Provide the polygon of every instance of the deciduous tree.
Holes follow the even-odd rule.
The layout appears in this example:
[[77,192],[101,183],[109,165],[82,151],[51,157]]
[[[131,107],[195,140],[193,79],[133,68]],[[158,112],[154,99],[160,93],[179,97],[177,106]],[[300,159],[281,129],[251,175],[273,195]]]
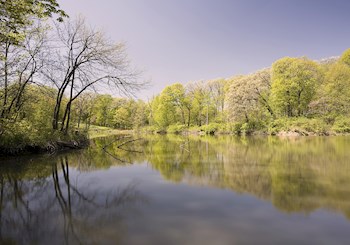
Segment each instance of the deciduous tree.
[[286,57],[275,62],[272,66],[272,78],[271,95],[270,97],[274,111],[280,115],[289,117],[300,116],[306,113],[310,102],[315,94],[316,86],[320,79],[320,74],[318,64],[305,58],[294,58]]
[[[91,89],[95,90],[103,86],[109,87],[112,90],[126,94],[129,94],[136,90],[140,89],[144,84],[136,79],[136,73],[131,71],[123,43],[116,43],[110,40],[102,33],[86,26],[84,19],[80,18],[74,21],[69,21],[56,26],[56,38],[58,42],[52,45],[51,56],[52,60],[43,73],[46,79],[52,83],[57,89],[56,102],[53,114],[52,128],[55,130],[59,129],[64,132],[68,132],[72,103],[84,92]],[[63,97],[66,93],[69,101],[63,105]],[[63,106],[65,112],[61,116],[60,111]]]

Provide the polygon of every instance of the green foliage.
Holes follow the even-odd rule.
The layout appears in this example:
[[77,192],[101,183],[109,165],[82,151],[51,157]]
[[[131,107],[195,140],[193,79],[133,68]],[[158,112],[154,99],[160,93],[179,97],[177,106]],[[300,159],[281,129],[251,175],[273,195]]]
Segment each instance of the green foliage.
[[238,122],[234,122],[232,123],[228,123],[225,128],[227,132],[232,133],[234,134],[239,135],[241,134],[242,126],[243,123]]
[[113,99],[111,95],[99,95],[94,101],[94,110],[93,115],[94,113],[94,119],[92,123],[93,123],[100,126],[109,126],[109,128],[112,124],[113,116],[114,114]]
[[183,125],[179,124],[176,124],[168,126],[167,131],[168,133],[179,134],[180,134],[186,131],[188,128],[187,126],[182,124]]
[[105,137],[118,134],[122,131],[107,127],[92,125],[91,124],[88,131],[89,139],[92,139],[101,137]]
[[[13,123],[13,122],[2,120],[1,123],[1,129],[2,133],[1,136],[0,147],[5,148],[21,148],[25,146],[31,142],[31,134],[34,134],[38,132],[34,131],[31,124],[27,121],[23,120],[20,122]],[[34,133],[30,133],[29,135],[29,131]]]
[[220,127],[220,124],[218,123],[209,123],[211,124],[201,126],[200,129],[202,131],[206,134],[212,134],[210,135],[214,134],[219,131]]
[[327,67],[327,71],[325,73],[324,80],[322,84],[318,90],[316,99],[309,105],[315,113],[319,115],[325,115],[329,116],[332,115],[335,117],[338,115],[347,115],[350,110],[350,67],[345,64],[341,63],[336,63]]
[[254,121],[250,121],[242,124],[240,129],[240,133],[244,135],[248,135],[256,131],[264,130],[265,128],[265,126],[261,121],[255,120]]
[[343,53],[340,58],[340,61],[345,64],[349,66],[350,66],[350,48],[345,51]]
[[323,120],[318,118],[311,118],[313,119],[302,117],[298,117],[300,118],[280,118],[275,120],[270,123],[268,130],[269,133],[273,135],[283,131],[286,132],[294,132],[301,135],[317,134],[321,135],[325,135],[328,133],[330,126],[326,124],[327,123]]
[[148,134],[154,134],[163,129],[161,129],[155,125],[148,125],[143,127],[139,130],[143,133]]
[[58,141],[81,141],[86,140],[86,134],[83,132],[72,131],[65,134],[57,130],[53,130],[49,127],[38,127],[29,121],[23,119],[22,121],[12,122],[4,120],[0,122],[1,127],[0,144],[0,154],[15,154],[23,151],[29,148],[39,147],[43,149],[48,147],[50,144],[54,144]]
[[315,95],[317,84],[320,80],[319,69],[318,65],[314,62],[305,58],[294,58],[286,57],[275,62],[272,66],[272,78],[271,95],[270,97],[273,109],[278,115],[291,117],[304,115],[307,112],[309,104]]
[[337,117],[331,129],[335,132],[338,133],[350,133],[350,118],[348,117],[341,116]]
[[2,0],[0,3],[0,43],[6,42],[18,45],[25,37],[29,27],[33,24],[33,18],[41,18],[50,17],[54,14],[58,14],[58,20],[62,22],[63,18],[68,16],[64,11],[59,8],[59,5],[56,0]]
[[[249,134],[258,132],[263,134],[267,132],[275,134],[281,131],[292,132],[303,135],[316,134],[328,134],[335,119],[340,115],[347,116],[350,109],[350,68],[342,62],[335,62],[319,64],[306,58],[292,58],[286,57],[275,62],[271,69],[266,69],[247,75],[234,77],[230,80],[219,80],[191,83],[185,87],[179,84],[171,85],[165,88],[161,94],[152,100],[150,118],[149,123],[160,129],[178,133],[183,130],[179,125],[186,125],[198,126],[203,133],[210,134],[218,133]],[[197,131],[189,129],[189,133]],[[295,118],[289,120],[284,117]]]
[[188,107],[187,103],[188,103],[185,97],[185,90],[182,84],[176,83],[175,84],[168,86],[161,92],[159,96],[157,96],[153,99],[151,103],[152,107],[152,118],[155,124],[162,128],[166,128],[170,125],[178,123],[185,124],[189,124],[186,120],[187,118],[185,115],[186,107]]

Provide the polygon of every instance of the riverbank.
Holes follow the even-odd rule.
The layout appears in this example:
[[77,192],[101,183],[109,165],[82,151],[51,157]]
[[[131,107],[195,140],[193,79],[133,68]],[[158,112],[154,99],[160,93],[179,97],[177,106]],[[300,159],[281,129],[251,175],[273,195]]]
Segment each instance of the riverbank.
[[89,140],[100,137],[105,137],[120,134],[167,134],[190,135],[236,135],[240,136],[257,135],[264,136],[273,135],[281,137],[316,136],[350,135],[350,119],[346,118],[342,118],[331,122],[321,119],[297,118],[283,118],[274,120],[268,123],[259,122],[239,123],[211,123],[207,125],[189,127],[185,125],[176,124],[163,128],[151,126],[144,127],[136,130],[120,130],[106,127],[91,125],[88,131],[84,131],[80,129],[76,129],[65,135],[59,132],[51,131],[22,132],[21,134],[15,134],[10,137],[3,137],[0,143],[0,156],[14,155],[18,155],[30,153],[51,153],[68,149],[80,149],[85,147],[89,144]]
[[78,137],[69,137],[72,139],[68,139],[68,136],[64,139],[49,140],[46,142],[41,142],[21,143],[15,146],[10,147],[2,145],[0,147],[0,156],[10,156],[30,154],[47,153],[51,154],[57,152],[65,150],[74,149],[81,149],[89,145],[89,139],[85,135],[81,135]]
[[342,135],[346,135],[350,134],[350,119],[342,117],[335,120],[329,120],[318,118],[303,118],[282,118],[273,120],[269,122],[253,121],[242,123],[211,123],[207,125],[187,127],[189,126],[179,124],[171,125],[165,128],[149,127],[145,127],[140,131],[144,133],[155,133],[164,134],[166,133],[188,135],[221,135],[225,134],[232,135],[274,135],[286,137],[303,136],[321,136]]
[[100,126],[92,125],[89,127],[88,134],[89,139],[99,138],[100,137],[104,137],[112,135],[123,134],[131,134],[135,131],[131,130],[123,130]]
[[30,154],[47,153],[51,154],[57,152],[72,149],[81,149],[87,147],[89,144],[89,140],[97,138],[120,134],[132,134],[133,130],[119,130],[107,127],[91,125],[88,131],[77,129],[66,134],[58,132],[47,130],[32,132],[21,132],[21,134],[7,134],[6,137],[2,137],[0,144],[0,156],[12,156]]
[[63,150],[70,149],[77,149],[85,147],[89,144],[89,140],[87,132],[83,131],[84,130],[73,129],[65,133],[59,130],[54,130],[44,127],[40,128],[38,127],[32,127],[31,125],[20,123],[16,123],[12,124],[8,124],[6,130],[3,130],[0,136],[0,156],[18,155],[38,153],[52,153]]

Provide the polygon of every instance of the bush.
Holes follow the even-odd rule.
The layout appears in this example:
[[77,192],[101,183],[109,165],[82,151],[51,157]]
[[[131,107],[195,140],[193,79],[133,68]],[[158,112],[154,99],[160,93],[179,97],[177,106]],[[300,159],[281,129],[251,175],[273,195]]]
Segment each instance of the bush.
[[87,136],[86,132],[79,132],[75,130],[69,131],[67,135],[62,132],[53,130],[48,127],[42,127],[40,128],[36,127],[28,121],[24,120],[17,122],[13,122],[2,120],[0,124],[0,154],[16,154],[20,152],[25,151],[29,148],[36,149],[46,149],[48,145],[49,145],[58,141],[73,141],[82,143],[87,141]]
[[199,126],[195,125],[191,125],[188,130],[190,133],[194,133],[195,134],[200,132],[201,130]]
[[237,135],[241,134],[242,128],[242,123],[236,122],[232,123],[230,123],[226,124],[226,130],[230,133],[236,134]]
[[266,126],[264,125],[262,121],[251,121],[241,124],[240,133],[246,135],[250,134],[257,131],[266,130]]
[[211,124],[201,126],[200,129],[202,131],[206,134],[214,134],[219,130],[220,126],[220,124],[218,123],[209,123]]
[[15,123],[3,120],[1,123],[1,134],[0,147],[5,148],[21,148],[30,143],[30,137],[34,130],[33,131],[32,125],[25,121],[17,122]]
[[172,125],[168,126],[167,131],[168,133],[179,134],[184,132],[189,128],[185,125],[181,124],[174,124],[176,125]]
[[336,119],[332,127],[332,130],[337,133],[350,133],[350,118],[346,118],[346,117],[341,116],[337,118]]
[[290,132],[296,132],[302,135],[308,135],[309,133],[322,134],[327,134],[329,127],[325,122],[325,120],[313,118],[315,119],[306,118],[302,117],[304,118],[283,118],[277,119],[271,122],[268,128],[268,132],[273,135],[283,131]]

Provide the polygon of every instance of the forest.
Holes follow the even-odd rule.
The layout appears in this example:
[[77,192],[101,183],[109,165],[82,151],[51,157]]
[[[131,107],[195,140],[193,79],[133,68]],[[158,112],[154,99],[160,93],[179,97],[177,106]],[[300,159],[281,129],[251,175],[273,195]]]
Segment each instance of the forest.
[[[90,125],[149,133],[235,134],[241,135],[258,134],[326,135],[350,133],[350,48],[337,57],[316,61],[303,57],[285,57],[274,62],[271,66],[249,74],[204,81],[180,81],[164,88],[162,92],[148,101],[143,101],[132,96],[136,92],[148,85],[140,80],[140,73],[130,64],[124,43],[112,41],[103,33],[88,26],[81,17],[75,19],[68,17],[55,0],[43,0],[31,1],[16,0],[12,1],[1,1],[0,42],[0,144],[1,152],[11,151],[16,152],[28,147],[52,147],[55,142],[88,139]],[[122,98],[110,94],[124,94]]]

